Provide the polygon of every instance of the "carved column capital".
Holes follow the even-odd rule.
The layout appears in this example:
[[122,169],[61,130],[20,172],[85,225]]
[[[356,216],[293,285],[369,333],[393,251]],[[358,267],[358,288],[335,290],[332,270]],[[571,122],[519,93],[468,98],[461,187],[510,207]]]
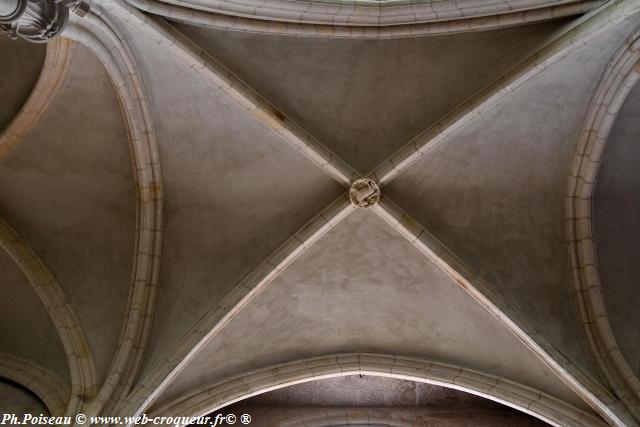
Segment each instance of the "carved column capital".
[[63,30],[69,18],[69,10],[83,17],[89,11],[89,5],[81,0],[0,0],[0,29],[13,38],[21,38],[34,43],[45,43],[60,34]]

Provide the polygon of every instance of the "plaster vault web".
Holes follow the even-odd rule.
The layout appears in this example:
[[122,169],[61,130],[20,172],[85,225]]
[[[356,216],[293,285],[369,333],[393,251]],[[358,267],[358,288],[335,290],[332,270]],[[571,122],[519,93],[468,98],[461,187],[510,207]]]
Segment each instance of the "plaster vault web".
[[[637,426],[640,419],[640,385],[618,322],[609,325],[605,292],[596,268],[590,202],[601,156],[618,113],[638,79],[638,0],[480,3],[470,2],[367,3],[362,5],[273,0],[261,3],[157,0],[37,2],[15,0],[16,12],[0,19],[4,32],[28,41],[47,42],[46,52],[27,49],[22,41],[1,39],[0,50],[18,46],[32,76],[8,76],[33,83],[28,97],[24,88],[7,94],[13,103],[0,139],[0,243],[5,250],[2,322],[10,326],[0,348],[0,376],[33,391],[51,414],[200,416],[261,392],[320,378],[362,374],[410,380],[454,388],[504,403],[556,426]],[[51,357],[22,342],[17,319],[30,331],[36,322],[60,338]],[[43,312],[30,320],[18,314],[8,301],[18,293]],[[364,299],[376,317],[352,307]],[[92,310],[92,306],[106,301],[113,310]]]

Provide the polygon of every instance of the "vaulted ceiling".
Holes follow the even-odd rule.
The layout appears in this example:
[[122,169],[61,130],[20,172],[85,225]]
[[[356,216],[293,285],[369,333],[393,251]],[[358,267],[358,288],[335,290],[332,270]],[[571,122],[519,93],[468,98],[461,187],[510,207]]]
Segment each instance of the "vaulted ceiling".
[[[540,422],[496,409],[490,399],[556,426],[640,426],[640,261],[640,119],[640,0],[581,1],[329,2],[310,0],[227,1],[197,0],[93,0],[85,17],[72,14],[62,34],[45,45],[0,37],[0,352],[0,410],[59,414],[198,416],[229,408],[254,408],[268,426],[275,407],[289,415],[280,425],[346,426],[335,411],[355,411],[350,425],[427,425],[438,401],[452,392],[467,415],[495,409],[482,425],[503,425],[506,416],[525,426]],[[359,374],[383,395],[428,389],[432,400],[411,409],[411,418],[395,419],[406,405],[384,405],[353,390]],[[343,398],[312,408],[308,402],[327,401],[328,390],[343,390]],[[357,206],[364,187],[371,206]],[[383,411],[387,419],[374,421],[368,411]]]
[[251,414],[251,424],[275,426],[296,426],[303,422],[305,426],[320,426],[328,424],[369,426],[392,425],[430,426],[435,425],[445,427],[472,425],[480,427],[507,425],[515,427],[539,427],[547,424],[535,418],[489,400],[456,390],[423,383],[380,377],[357,375],[317,380],[279,389],[252,397],[217,411],[213,416],[226,416],[230,414]]

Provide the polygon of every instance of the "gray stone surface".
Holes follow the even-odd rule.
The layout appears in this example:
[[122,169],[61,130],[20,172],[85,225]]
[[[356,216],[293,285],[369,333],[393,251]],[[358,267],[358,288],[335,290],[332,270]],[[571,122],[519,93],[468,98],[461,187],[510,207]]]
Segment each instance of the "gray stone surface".
[[133,47],[142,51],[140,66],[147,85],[151,92],[151,104],[156,121],[164,188],[165,218],[160,280],[155,319],[145,373],[170,352],[196,322],[209,310],[238,282],[323,208],[345,191],[287,143],[243,110],[235,101],[206,81],[187,66],[167,55],[162,48],[152,47],[152,42],[138,35]]
[[26,389],[16,384],[6,381],[0,379],[0,415],[5,414],[14,414],[19,417],[25,414],[31,414],[35,416],[42,414],[49,416],[47,408],[38,397]]
[[[77,311],[96,359],[100,383],[112,362],[129,297],[136,230],[136,185],[121,104],[147,100],[159,151],[164,213],[157,303],[141,372],[126,372],[122,380],[134,382],[131,395],[113,393],[105,411],[124,395],[123,416],[139,410],[150,413],[168,401],[232,376],[283,362],[336,353],[367,352],[432,359],[500,376],[549,393],[594,414],[578,396],[603,398],[592,405],[614,421],[620,406],[600,394],[608,382],[597,374],[572,298],[563,225],[565,186],[577,138],[591,97],[607,62],[638,21],[614,26],[558,63],[498,101],[495,107],[481,106],[481,117],[463,128],[381,191],[441,239],[499,295],[528,317],[557,349],[601,384],[564,384],[574,380],[565,359],[530,352],[523,342],[505,328],[498,309],[491,314],[402,236],[402,226],[392,228],[370,210],[359,209],[317,242],[245,306],[227,307],[234,315],[174,379],[151,409],[139,407],[165,378],[149,374],[170,356],[185,336],[197,341],[205,332],[192,329],[246,275],[349,186],[349,174],[333,159],[332,170],[346,186],[341,187],[309,161],[322,156],[300,153],[275,133],[286,119],[237,92],[237,81],[220,90],[221,80],[203,70],[197,57],[181,51],[174,33],[157,29],[167,23],[138,14],[119,2],[93,0],[93,7],[104,6],[102,18],[74,19],[88,30],[67,33],[103,51],[128,78],[130,94],[119,101],[101,63],[79,45],[66,80],[36,126],[0,164],[0,215],[13,225],[57,277]],[[555,36],[568,20],[496,31],[378,41],[270,36],[178,26],[201,46],[351,164],[364,172]],[[615,127],[596,196],[595,223],[605,298],[621,348],[636,371],[640,371],[640,320],[633,304],[637,299],[639,230],[636,167],[640,94],[636,88]],[[316,408],[384,408],[409,415],[417,425],[434,415],[460,425],[517,425],[508,421],[474,417],[485,401],[459,399],[454,391],[390,380],[382,387],[377,379],[352,378],[302,385],[255,399],[264,411],[283,408],[290,414]],[[40,300],[16,265],[2,252],[0,256],[0,349],[51,367],[68,381],[68,365],[59,339]],[[3,62],[0,125],[13,119],[36,80],[44,50],[0,39],[0,58]],[[22,395],[0,383],[0,398]],[[595,25],[584,32],[571,33],[578,46]],[[279,378],[280,371],[269,371],[259,378]],[[604,10],[600,24],[616,19]],[[97,39],[88,36],[94,27],[101,27]],[[639,4],[636,0],[621,0],[631,9]],[[306,364],[296,380],[312,372]],[[317,223],[332,224],[330,213]],[[310,243],[304,238],[287,248]],[[303,146],[306,138],[290,138]],[[416,230],[408,219],[402,225]]]
[[240,403],[246,406],[294,406],[363,407],[397,407],[462,408],[507,409],[505,406],[490,400],[457,390],[424,383],[383,377],[353,375],[312,381],[275,390],[252,397]]
[[[372,414],[393,414],[406,417],[414,422],[409,425],[448,427],[459,426],[543,426],[547,424],[530,416],[495,402],[457,390],[417,382],[372,376],[347,376],[313,381],[279,389],[256,396],[221,409],[211,415],[232,413],[238,416],[248,414],[252,416],[252,425],[263,426],[273,426],[289,417],[307,417],[324,409],[329,411],[342,409],[355,412],[370,408]],[[373,422],[364,425],[380,425]]]
[[182,25],[177,26],[224,65],[300,124],[334,152],[362,173],[366,173],[413,137],[541,46],[561,24],[557,22],[513,29],[432,37],[426,37],[392,40],[353,40],[259,35],[239,32],[227,32]]
[[[130,287],[135,225],[135,186],[129,154],[128,139],[119,104],[110,81],[102,65],[86,48],[77,47],[66,80],[37,125],[21,143],[0,164],[0,215],[16,229],[53,272],[77,309],[94,353],[99,377],[104,375],[109,367],[121,329]],[[31,340],[30,335],[24,335],[22,340]]]
[[605,33],[593,44],[570,55],[533,80],[519,88],[496,108],[462,129],[414,165],[383,190],[446,245],[483,278],[490,287],[529,318],[549,340],[575,363],[593,375],[597,375],[571,293],[572,287],[566,255],[564,228],[564,195],[570,164],[592,94],[604,67],[623,39],[622,31]]
[[640,374],[640,311],[637,306],[640,299],[640,218],[637,213],[640,209],[640,146],[638,142],[640,138],[640,85],[636,85],[625,102],[610,133],[600,168],[593,201],[593,218],[598,268],[607,311],[616,340],[627,362],[636,374]]
[[14,41],[4,37],[0,37],[0,97],[2,101],[0,107],[0,133],[7,127],[24,104],[31,91],[35,85],[44,61],[46,49],[45,45],[37,45],[23,41]]
[[[248,414],[252,417],[251,425],[257,427],[289,427],[293,426],[336,427],[402,427],[406,426],[435,427],[540,427],[549,425],[539,420],[513,411],[476,411],[460,410],[456,408],[435,411],[427,408],[355,408],[343,407],[331,409],[310,407],[301,408],[281,407],[239,406],[231,406],[228,411],[222,410],[220,414],[225,415],[232,413],[237,415]],[[336,418],[334,422],[327,422],[327,418],[332,416]],[[344,422],[346,416],[348,421]],[[393,422],[388,421],[393,418]]]
[[307,252],[255,298],[232,322],[201,351],[159,400],[164,401],[239,373],[279,363],[332,353],[368,352],[431,358],[498,375],[538,388],[582,406],[580,400],[569,390],[509,332],[475,302],[449,277],[433,264],[426,261],[414,247],[371,211],[362,209],[353,213]]
[[34,361],[52,369],[68,381],[69,377],[67,361],[62,343],[45,307],[33,287],[13,259],[6,253],[4,249],[0,247],[0,352],[14,354]]

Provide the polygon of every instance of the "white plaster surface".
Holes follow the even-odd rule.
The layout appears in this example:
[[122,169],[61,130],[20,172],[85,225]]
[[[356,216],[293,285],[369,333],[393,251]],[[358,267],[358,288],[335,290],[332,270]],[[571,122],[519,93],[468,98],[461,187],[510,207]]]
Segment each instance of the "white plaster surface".
[[435,37],[410,38],[395,40],[351,40],[259,35],[239,32],[222,31],[177,24],[178,28],[303,127],[344,160],[362,173],[366,173],[438,119],[544,44],[563,23],[555,22],[503,30]]
[[373,352],[427,357],[499,375],[548,392],[581,407],[586,406],[540,362],[509,332],[475,303],[457,284],[434,265],[426,261],[413,246],[373,213],[359,209],[346,219],[306,253],[248,305],[187,367],[159,400],[166,401],[203,386],[210,385],[229,376],[272,364],[331,353],[350,352]]
[[[203,79],[194,71],[165,53],[164,49],[141,35],[131,38],[133,50],[139,55],[141,72],[150,92],[151,107],[154,114],[162,169],[165,219],[158,300],[150,345],[143,372],[146,373],[168,354],[191,327],[246,275],[256,267],[317,213],[342,193],[343,189],[288,144],[249,114],[234,100]],[[125,32],[136,31],[130,27],[124,27]]]
[[[602,34],[591,44],[571,54],[516,90],[496,107],[454,134],[450,139],[415,164],[383,190],[471,267],[499,294],[531,320],[550,342],[591,375],[597,375],[582,327],[578,320],[568,268],[563,223],[565,186],[571,160],[592,94],[604,67],[623,40],[625,32],[619,30]],[[626,32],[633,28],[634,22],[627,22]]]

